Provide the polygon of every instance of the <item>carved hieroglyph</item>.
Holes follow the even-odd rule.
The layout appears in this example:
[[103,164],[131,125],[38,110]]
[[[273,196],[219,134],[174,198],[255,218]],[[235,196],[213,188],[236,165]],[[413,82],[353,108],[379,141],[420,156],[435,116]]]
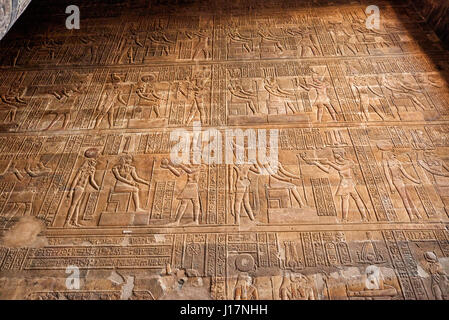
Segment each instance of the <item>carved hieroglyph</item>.
[[[449,119],[448,52],[410,6],[381,1],[381,29],[366,29],[365,5],[342,1],[260,2],[199,1],[169,7],[143,1],[90,1],[81,7],[81,30],[69,30],[48,18],[31,33],[25,19],[0,42],[0,298],[53,299],[277,299],[288,300],[365,299],[449,299]],[[229,156],[236,161],[239,148],[250,154],[249,139],[267,142],[267,156],[278,144],[278,163],[261,161],[259,152],[252,163],[224,162],[225,154],[207,151],[225,149],[230,128],[246,137],[232,141],[233,151]],[[173,137],[191,137],[194,142],[187,150],[188,163],[175,163],[169,154],[179,143]],[[26,18],[64,14],[64,5],[44,11],[47,2],[27,8]],[[66,267],[79,267],[81,280],[79,290],[66,287]]]

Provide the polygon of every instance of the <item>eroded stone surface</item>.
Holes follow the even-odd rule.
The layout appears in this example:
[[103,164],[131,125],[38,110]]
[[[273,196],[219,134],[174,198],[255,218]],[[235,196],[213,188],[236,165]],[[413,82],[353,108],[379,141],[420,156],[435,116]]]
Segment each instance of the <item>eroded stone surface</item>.
[[[143,1],[90,1],[81,6],[81,30],[67,30],[62,22],[66,4],[60,1],[32,4],[19,24],[0,43],[0,299],[444,299],[448,298],[449,246],[449,121],[448,52],[410,5],[381,1],[381,30],[366,29],[366,3],[341,1],[258,1],[183,2],[171,7]],[[196,143],[186,149],[187,161],[177,165],[169,153],[179,147],[177,140],[191,136]],[[69,287],[73,269],[78,267],[79,289]],[[240,151],[255,162],[236,163]],[[232,128],[237,136],[247,135],[243,140],[226,138]],[[43,22],[30,28],[28,22],[39,17]],[[263,158],[277,150],[278,161]],[[234,148],[227,155],[225,146]]]
[[20,16],[32,0],[0,0],[0,40],[3,38],[7,31],[11,28],[14,23]]
[[40,247],[46,245],[45,237],[40,237],[39,234],[44,231],[45,227],[42,221],[31,216],[24,216],[19,218],[15,224],[11,226],[9,230],[5,231],[2,240],[2,245],[9,247],[15,248],[22,247]]

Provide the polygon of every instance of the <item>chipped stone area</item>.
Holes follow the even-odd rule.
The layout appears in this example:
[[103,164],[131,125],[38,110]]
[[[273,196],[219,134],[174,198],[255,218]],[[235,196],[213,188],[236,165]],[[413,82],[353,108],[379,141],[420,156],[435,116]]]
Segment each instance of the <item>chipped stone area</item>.
[[[380,15],[379,29],[367,27],[366,1],[333,0],[161,1],[93,0],[80,2],[80,29],[67,29],[62,18],[70,0],[0,0],[0,37],[9,30],[0,42],[0,299],[65,300],[175,300],[179,299],[234,300],[448,300],[449,292],[449,53],[445,47],[447,19],[438,1],[376,1]],[[11,29],[18,12],[25,12]]]
[[0,245],[5,247],[14,248],[22,248],[26,247],[31,248],[43,247],[47,244],[45,236],[43,234],[45,230],[45,224],[40,220],[34,217],[30,216],[25,216],[19,218],[8,230],[4,232],[3,236],[0,240]]

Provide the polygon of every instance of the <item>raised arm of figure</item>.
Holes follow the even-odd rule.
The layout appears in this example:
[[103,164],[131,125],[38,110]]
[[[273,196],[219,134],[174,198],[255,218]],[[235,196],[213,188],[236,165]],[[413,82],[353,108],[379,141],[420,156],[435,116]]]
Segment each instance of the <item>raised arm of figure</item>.
[[135,169],[134,167],[131,171],[131,175],[135,181],[143,184],[150,185],[148,184],[150,183],[145,180],[140,178],[137,174]]
[[416,179],[409,174],[403,167],[404,166],[400,165],[400,170],[405,177],[409,180],[414,183],[418,184],[422,183],[417,179]]

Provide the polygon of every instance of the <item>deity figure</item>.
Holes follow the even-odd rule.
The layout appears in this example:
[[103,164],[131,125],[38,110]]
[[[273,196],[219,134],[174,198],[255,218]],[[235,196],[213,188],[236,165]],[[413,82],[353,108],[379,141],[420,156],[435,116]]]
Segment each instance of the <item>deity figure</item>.
[[155,86],[153,82],[155,77],[142,77],[142,84],[136,89],[136,93],[141,100],[142,105],[149,105],[150,107],[149,118],[152,114],[154,110],[154,112],[157,118],[161,117],[160,107],[161,101],[164,99],[157,92]]
[[82,227],[78,222],[78,216],[82,198],[85,193],[85,190],[88,184],[89,184],[98,191],[100,188],[95,181],[96,163],[96,159],[90,159],[86,160],[77,173],[71,184],[70,191],[66,197],[71,198],[71,203],[65,223],[64,227],[75,227],[73,226]]
[[245,273],[241,273],[238,277],[237,283],[234,290],[234,299],[237,300],[257,300],[259,299],[259,295],[258,290],[255,285],[253,285],[251,276]]
[[428,268],[427,269],[430,274],[431,280],[431,288],[433,296],[437,300],[445,300],[449,298],[448,292],[449,286],[449,277],[444,271],[441,264],[438,260],[438,258],[434,252],[427,252],[423,255],[428,264]]
[[140,213],[145,213],[145,210],[140,207],[140,203],[139,188],[138,183],[150,186],[150,182],[140,178],[137,174],[135,166],[132,165],[133,159],[131,155],[124,155],[119,158],[119,163],[111,169],[116,179],[116,182],[114,188],[114,192],[121,193],[131,193],[132,197],[135,207],[135,212]]
[[282,300],[315,300],[315,296],[313,288],[310,281],[307,277],[302,274],[290,273],[287,272],[284,276],[279,292],[279,295]]

